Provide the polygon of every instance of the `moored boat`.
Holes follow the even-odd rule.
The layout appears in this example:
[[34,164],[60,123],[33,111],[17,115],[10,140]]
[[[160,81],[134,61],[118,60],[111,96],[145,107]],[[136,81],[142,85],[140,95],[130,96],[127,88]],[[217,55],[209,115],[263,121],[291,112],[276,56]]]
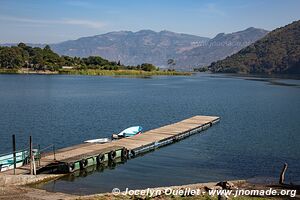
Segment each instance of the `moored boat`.
[[134,126],[130,127],[122,131],[118,134],[114,134],[112,135],[112,139],[118,139],[122,138],[131,137],[138,134],[141,134],[143,129],[141,126]]
[[[0,172],[15,168],[14,167],[14,157],[12,153],[8,154],[7,154],[0,156]],[[27,163],[29,160],[29,151],[23,150],[25,151],[22,151],[16,152],[15,157],[16,167],[20,167]],[[38,157],[40,153],[37,148],[32,150],[34,156],[37,157]]]
[[111,141],[109,138],[101,138],[97,139],[93,139],[84,141],[86,143],[101,143],[99,144],[103,143],[107,143]]
[[[112,137],[113,140],[122,138],[131,137],[135,135],[143,133],[142,132],[142,127],[140,126],[132,126],[134,127],[130,127],[122,131],[118,134],[113,134]],[[108,138],[97,138],[99,139],[94,139],[83,141],[86,143],[107,143],[112,141]]]

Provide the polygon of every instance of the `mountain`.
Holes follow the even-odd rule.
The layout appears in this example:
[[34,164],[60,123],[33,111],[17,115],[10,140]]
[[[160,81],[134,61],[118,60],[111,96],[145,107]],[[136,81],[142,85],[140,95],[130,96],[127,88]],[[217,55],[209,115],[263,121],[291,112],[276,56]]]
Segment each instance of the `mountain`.
[[245,73],[265,73],[269,74],[278,73],[293,73],[300,74],[300,20],[292,23],[283,27],[276,29],[263,38],[241,50],[237,53],[230,56],[223,60],[213,63],[209,66],[210,70],[214,72],[222,72]]
[[142,31],[134,32],[128,31],[110,32],[105,34],[89,37],[85,37],[56,44],[52,44],[51,47],[54,51],[62,55],[76,56],[83,57],[94,55],[98,55],[112,61],[116,61],[120,60],[122,64],[131,65],[146,63],[151,63],[160,66],[167,65],[168,59],[173,58],[180,52],[181,52],[192,47],[191,43],[198,42],[205,42],[209,40],[209,38],[185,34],[176,33],[168,31],[155,32],[150,30],[140,30]]
[[[128,65],[136,65],[144,63],[151,63],[161,67],[166,66],[169,59],[174,59],[173,67],[179,69],[191,69],[198,66],[206,66],[213,62],[224,58],[237,52],[243,48],[261,38],[267,34],[266,30],[254,28],[249,28],[245,30],[229,34],[221,33],[212,39],[198,36],[166,31],[155,32],[150,30],[142,30],[137,32],[125,31],[111,32],[104,34],[88,37],[83,37],[76,40],[71,40],[55,44],[50,44],[52,50],[61,55],[65,55],[81,57],[96,56],[100,56],[111,61],[119,61],[123,64]],[[43,47],[47,44],[26,44],[35,47]],[[15,44],[6,44],[6,46],[17,45]]]
[[190,50],[184,52],[178,56],[177,61],[177,65],[194,67],[199,66],[206,66],[210,64],[215,61],[222,59],[237,52],[243,48],[263,37],[268,33],[268,31],[251,27],[247,29],[242,31],[227,34],[223,33],[218,34],[217,36],[210,40],[204,43],[199,43],[198,46]]

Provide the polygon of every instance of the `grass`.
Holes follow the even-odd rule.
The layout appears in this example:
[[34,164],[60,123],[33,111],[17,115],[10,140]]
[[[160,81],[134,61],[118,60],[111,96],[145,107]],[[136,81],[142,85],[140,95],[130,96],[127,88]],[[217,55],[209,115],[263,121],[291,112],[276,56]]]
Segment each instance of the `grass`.
[[192,73],[188,72],[168,71],[152,71],[132,70],[106,70],[92,69],[88,69],[86,70],[60,70],[59,73],[62,74],[82,75],[86,75],[103,76],[162,76],[166,75],[167,76],[182,75],[186,76],[188,75],[192,75]]
[[17,69],[0,69],[0,74],[22,74],[26,73],[35,74],[59,74],[80,75],[101,76],[134,76],[139,77],[160,76],[188,76],[193,74],[190,72],[167,71],[152,71],[132,70],[110,70],[90,69],[81,70],[69,69],[61,69],[57,71],[29,71]]
[[15,74],[19,73],[17,69],[0,69],[0,74]]
[[58,74],[58,71],[42,70],[27,70],[26,68],[18,69],[1,69],[0,67],[0,74]]

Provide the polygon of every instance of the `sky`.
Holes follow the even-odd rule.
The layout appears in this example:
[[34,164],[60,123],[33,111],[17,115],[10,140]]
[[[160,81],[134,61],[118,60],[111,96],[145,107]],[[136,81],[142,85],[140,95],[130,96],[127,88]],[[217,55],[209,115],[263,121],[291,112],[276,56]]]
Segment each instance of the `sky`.
[[0,43],[15,43],[19,42],[34,43],[55,43],[87,36],[97,35],[113,31],[127,30],[132,31],[136,31],[144,29],[150,29],[156,31],[167,30],[182,33],[192,34],[211,38],[220,32],[229,33],[239,31],[251,27],[262,28],[268,30],[272,30],[300,19],[300,0],[0,0]]

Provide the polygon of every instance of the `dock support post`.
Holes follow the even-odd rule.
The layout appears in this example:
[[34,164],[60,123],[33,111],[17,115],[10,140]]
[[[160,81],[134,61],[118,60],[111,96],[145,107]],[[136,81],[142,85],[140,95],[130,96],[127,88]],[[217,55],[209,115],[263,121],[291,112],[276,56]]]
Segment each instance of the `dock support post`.
[[54,160],[56,160],[55,149],[55,145],[53,145],[53,150]]
[[30,134],[29,143],[29,150],[30,164],[30,173],[32,176],[33,172],[33,163],[32,156],[33,158],[32,153],[32,137]]
[[14,176],[16,173],[16,145],[15,134],[12,135],[13,150],[13,157],[14,171]]

